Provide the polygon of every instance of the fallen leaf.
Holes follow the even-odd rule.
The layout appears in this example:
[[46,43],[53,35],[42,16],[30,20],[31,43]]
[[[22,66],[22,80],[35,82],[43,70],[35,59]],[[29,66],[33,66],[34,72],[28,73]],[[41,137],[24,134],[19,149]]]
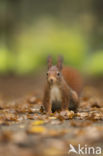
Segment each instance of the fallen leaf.
[[46,122],[43,120],[37,120],[33,122],[32,121],[32,126],[35,126],[44,124]]
[[33,134],[43,134],[47,133],[47,129],[45,127],[41,126],[31,126],[27,131],[28,133]]
[[51,120],[56,120],[58,118],[54,116],[50,116],[52,117],[47,117]]

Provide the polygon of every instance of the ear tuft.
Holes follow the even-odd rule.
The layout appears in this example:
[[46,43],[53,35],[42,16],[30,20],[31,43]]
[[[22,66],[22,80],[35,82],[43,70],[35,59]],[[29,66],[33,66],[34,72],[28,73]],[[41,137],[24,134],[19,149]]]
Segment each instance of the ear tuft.
[[58,56],[57,66],[59,70],[63,70],[62,69],[63,64],[62,66],[63,63],[63,57],[62,56]]
[[50,56],[49,55],[47,59],[48,65],[48,70],[52,65],[52,57]]

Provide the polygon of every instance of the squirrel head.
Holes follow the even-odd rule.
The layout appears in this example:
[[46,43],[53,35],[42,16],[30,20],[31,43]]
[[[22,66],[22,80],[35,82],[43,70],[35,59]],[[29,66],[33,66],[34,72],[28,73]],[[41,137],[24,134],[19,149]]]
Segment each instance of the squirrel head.
[[62,72],[61,74],[62,68],[63,59],[60,55],[58,58],[57,65],[52,65],[52,58],[50,55],[48,58],[48,67],[47,78],[48,82],[50,85],[57,84],[59,83],[62,77]]

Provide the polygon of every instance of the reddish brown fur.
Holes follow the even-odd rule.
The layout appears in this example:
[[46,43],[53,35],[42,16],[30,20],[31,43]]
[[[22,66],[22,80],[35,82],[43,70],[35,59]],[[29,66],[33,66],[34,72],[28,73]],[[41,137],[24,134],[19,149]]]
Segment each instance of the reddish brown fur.
[[[72,109],[75,111],[76,110],[78,106],[79,100],[77,93],[80,93],[82,87],[82,82],[78,72],[75,70],[69,67],[64,67],[62,70],[62,59],[59,57],[58,61],[57,66],[52,66],[52,60],[49,56],[48,63],[48,70],[49,68],[47,75],[47,82],[45,88],[43,100],[43,104],[45,108],[46,112],[50,113],[52,110],[52,103],[50,101],[50,92],[53,85],[56,84],[58,87],[60,91],[61,95],[61,110],[65,110]],[[52,82],[51,83],[51,78],[54,81]],[[59,72],[59,76],[58,74]]]
[[79,72],[75,69],[71,67],[63,67],[62,72],[64,78],[68,85],[79,94],[81,93],[83,86],[83,81],[81,76]]

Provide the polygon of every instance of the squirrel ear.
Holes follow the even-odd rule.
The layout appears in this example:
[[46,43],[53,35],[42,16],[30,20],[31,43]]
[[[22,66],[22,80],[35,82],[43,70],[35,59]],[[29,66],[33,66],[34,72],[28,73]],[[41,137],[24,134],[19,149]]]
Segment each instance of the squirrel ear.
[[57,66],[59,70],[62,70],[63,58],[62,56],[58,56],[58,59]]
[[47,59],[48,65],[48,70],[52,65],[52,57],[50,56],[49,55]]

